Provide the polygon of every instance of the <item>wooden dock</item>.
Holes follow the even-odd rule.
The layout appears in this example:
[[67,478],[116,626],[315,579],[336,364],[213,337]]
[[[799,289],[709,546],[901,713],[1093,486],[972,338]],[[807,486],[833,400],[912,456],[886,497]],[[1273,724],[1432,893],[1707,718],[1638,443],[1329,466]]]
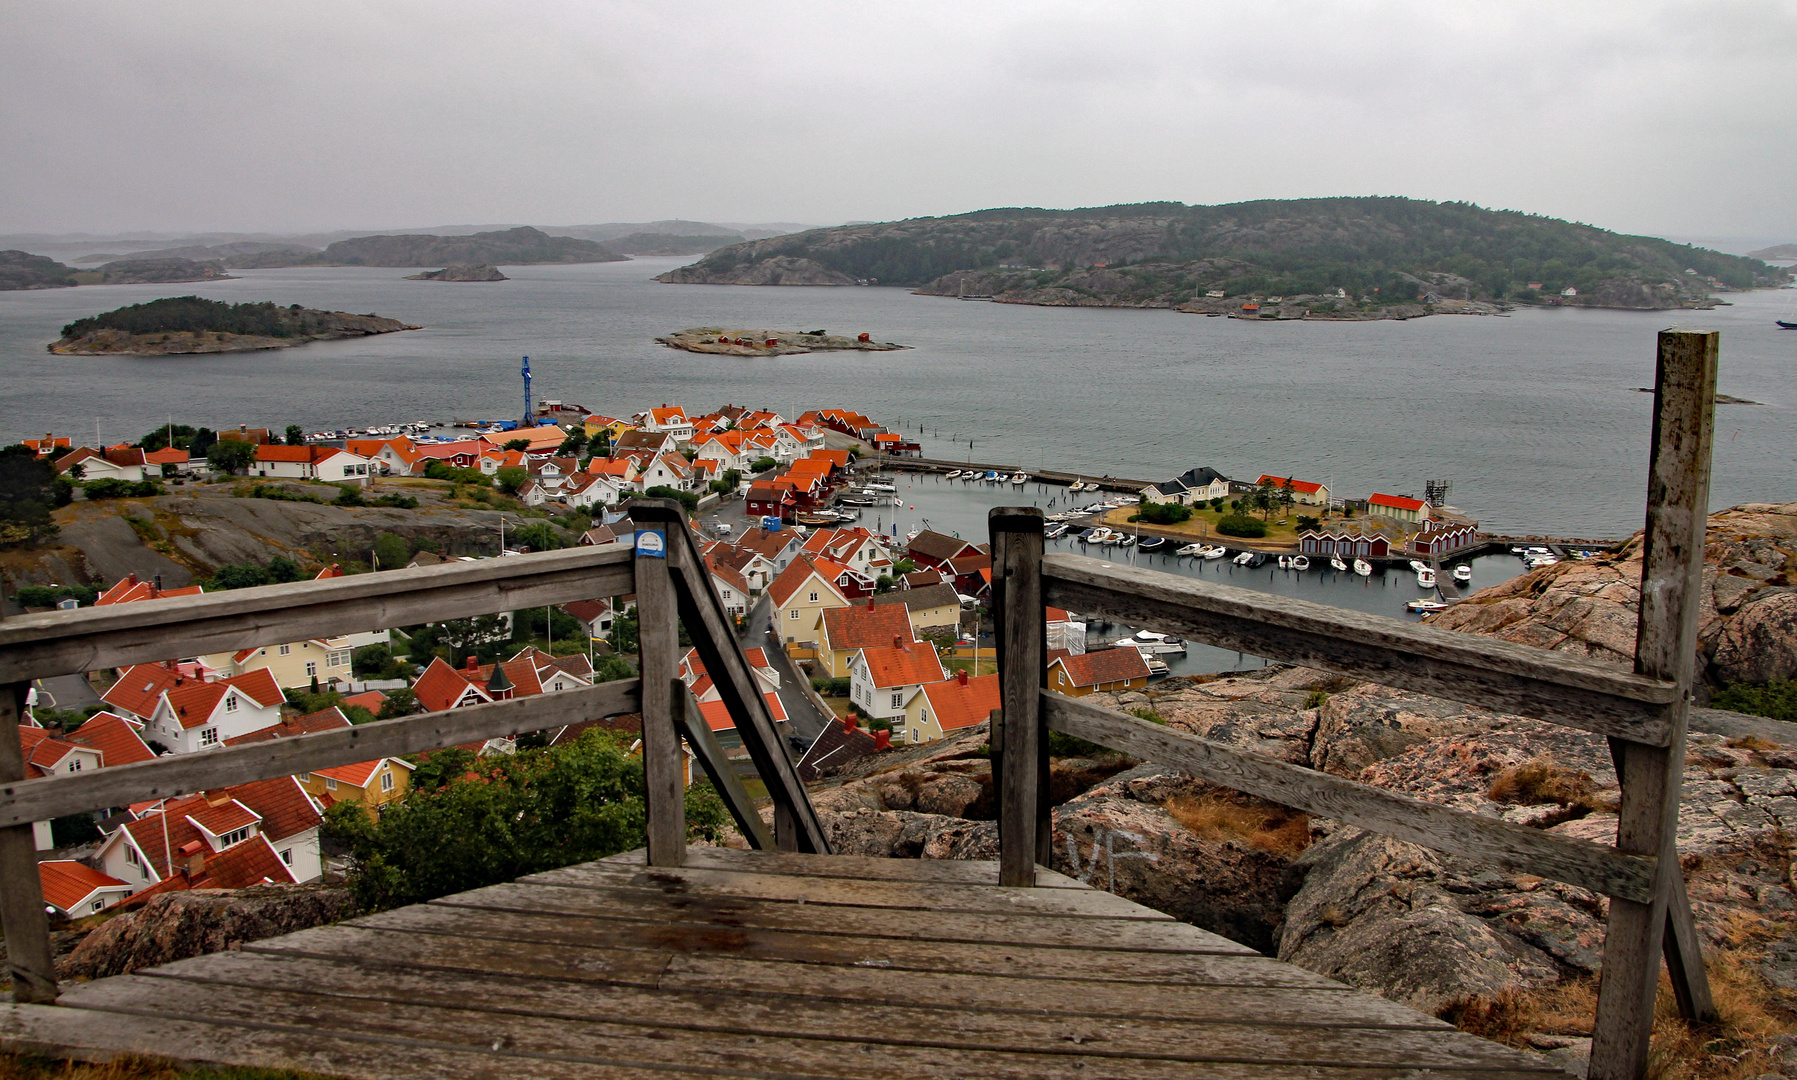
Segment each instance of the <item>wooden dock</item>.
[[192,1061],[293,1068],[346,1077],[599,1078],[735,1076],[861,1078],[1303,1077],[1309,1079],[1443,1076],[1548,1080],[1562,1075],[1541,1059],[1457,1031],[1423,1014],[1332,981],[1041,868],[1034,888],[999,887],[996,862],[940,862],[692,848],[681,868],[648,868],[640,851],[118,977],[65,987],[59,1005],[0,1005],[0,1037],[8,1048],[76,1049],[93,1058],[127,1051]]

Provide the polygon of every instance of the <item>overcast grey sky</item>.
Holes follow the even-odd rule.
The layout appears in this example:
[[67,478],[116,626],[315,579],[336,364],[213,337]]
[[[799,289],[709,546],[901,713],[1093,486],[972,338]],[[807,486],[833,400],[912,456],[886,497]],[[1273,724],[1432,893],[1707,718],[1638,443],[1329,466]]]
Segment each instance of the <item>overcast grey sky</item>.
[[683,217],[705,220],[830,222],[953,213],[1001,205],[1066,207],[1161,199],[1198,203],[1343,194],[1395,194],[1541,212],[1635,233],[1797,237],[1797,2],[1310,3],[1062,2],[841,3],[350,0],[88,0],[76,3],[0,2],[0,231],[309,230],[491,222],[562,224]]

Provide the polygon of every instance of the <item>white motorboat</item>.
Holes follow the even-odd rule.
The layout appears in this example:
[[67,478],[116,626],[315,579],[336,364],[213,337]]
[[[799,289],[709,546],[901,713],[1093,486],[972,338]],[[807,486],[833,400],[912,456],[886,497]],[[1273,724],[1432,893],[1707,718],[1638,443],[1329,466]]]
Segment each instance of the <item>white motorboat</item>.
[[1251,551],[1241,551],[1232,561],[1235,565],[1246,566],[1252,561],[1255,553]]
[[1119,535],[1108,528],[1099,527],[1085,537],[1087,544],[1109,545],[1115,543]]
[[1353,564],[1354,572],[1358,575],[1364,577],[1369,577],[1373,574],[1373,569],[1370,563],[1362,559],[1357,558]]
[[897,490],[895,485],[878,481],[870,481],[864,485],[864,490],[868,492],[892,494]]
[[1427,589],[1436,587],[1437,575],[1432,568],[1425,566],[1416,571],[1415,575],[1419,587]]
[[1137,539],[1134,535],[1125,533],[1117,533],[1114,543],[1122,547],[1129,547],[1136,545]]
[[1420,572],[1428,568],[1428,564],[1417,560],[1409,560],[1409,567],[1415,572]]
[[1113,643],[1115,647],[1132,646],[1145,653],[1185,655],[1187,647],[1183,640],[1170,636],[1147,630],[1141,630],[1131,637]]
[[1456,566],[1451,575],[1456,583],[1465,584],[1472,582],[1473,573],[1469,564],[1462,563]]
[[945,479],[954,479],[961,476],[961,470],[958,469],[949,471],[945,475]]
[[1045,538],[1050,539],[1057,539],[1066,533],[1069,527],[1064,523],[1054,523],[1047,526],[1044,531]]
[[1310,567],[1310,561],[1306,555],[1299,555],[1292,558],[1291,563],[1291,569],[1302,572],[1307,571]]
[[1290,557],[1281,555],[1277,557],[1277,564],[1279,569],[1290,569]]
[[1442,601],[1430,598],[1418,598],[1407,602],[1405,606],[1408,611],[1424,613],[1446,610],[1450,605]]
[[1203,549],[1200,553],[1205,560],[1214,560],[1222,558],[1227,555],[1227,549],[1220,545],[1213,545]]
[[1199,543],[1191,543],[1178,548],[1175,553],[1179,557],[1196,557],[1202,555],[1206,547]]
[[1068,486],[1069,492],[1077,492],[1085,490],[1085,484],[1081,481],[1075,481]]
[[1011,475],[1010,480],[1013,485],[1020,487],[1027,483],[1029,478],[1027,474],[1021,470]]
[[1347,572],[1349,568],[1345,562],[1338,557],[1331,557],[1330,562],[1331,568],[1337,572]]

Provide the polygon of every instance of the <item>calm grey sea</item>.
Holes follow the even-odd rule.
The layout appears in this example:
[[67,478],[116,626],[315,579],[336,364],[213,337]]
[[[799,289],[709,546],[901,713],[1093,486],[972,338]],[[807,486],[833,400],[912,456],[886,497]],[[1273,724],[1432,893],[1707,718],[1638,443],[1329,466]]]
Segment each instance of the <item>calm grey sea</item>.
[[[0,294],[0,441],[54,432],[85,439],[130,440],[169,417],[188,424],[329,427],[516,415],[521,405],[518,357],[530,354],[538,393],[620,416],[666,402],[699,409],[729,402],[787,410],[841,404],[919,431],[928,453],[1151,479],[1208,464],[1230,475],[1287,474],[1327,481],[1338,494],[1417,493],[1431,476],[1453,481],[1451,501],[1496,531],[1618,537],[1640,527],[1651,398],[1633,388],[1652,384],[1655,331],[1674,323],[1722,330],[1722,390],[1765,404],[1720,407],[1713,504],[1797,500],[1797,332],[1774,327],[1797,293],[1774,291],[1732,296],[1735,306],[1704,312],[1525,311],[1508,318],[1436,317],[1394,324],[1248,323],[1155,311],[1038,308],[921,297],[891,288],[759,288],[657,285],[651,277],[686,260],[645,258],[627,263],[506,268],[508,283],[408,282],[403,269],[317,268],[241,271],[239,280],[178,286],[117,286]],[[69,320],[126,304],[186,293],[375,313],[424,325],[421,331],[258,354],[179,358],[53,358],[42,349]],[[913,346],[911,352],[742,359],[699,357],[654,345],[656,334],[703,323],[860,333]]]

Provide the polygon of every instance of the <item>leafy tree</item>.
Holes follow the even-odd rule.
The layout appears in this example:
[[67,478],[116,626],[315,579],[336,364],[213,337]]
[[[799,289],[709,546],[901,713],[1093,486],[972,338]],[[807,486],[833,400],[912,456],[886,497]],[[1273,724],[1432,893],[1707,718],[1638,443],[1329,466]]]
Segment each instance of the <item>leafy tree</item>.
[[422,710],[413,691],[409,688],[400,688],[385,692],[386,698],[376,718],[386,720],[417,713]]
[[352,704],[339,705],[339,709],[352,725],[359,725],[373,722],[376,716],[364,706]]
[[517,466],[508,466],[497,469],[493,479],[498,489],[508,495],[516,495],[529,478],[528,472],[524,468]]
[[505,640],[506,634],[503,620],[495,613],[466,619],[450,620],[436,625],[436,636],[438,641],[449,648],[455,655],[455,662],[459,663],[469,654],[475,652],[484,646],[495,644]]
[[99,589],[86,586],[25,586],[17,589],[15,599],[24,607],[52,607],[66,599],[76,599],[81,606],[92,606],[99,595]]
[[577,457],[584,453],[589,441],[584,429],[576,427],[570,432],[556,451],[556,456],[563,457]]
[[1220,512],[1228,500],[1224,497],[1218,497],[1211,499],[1209,504],[1213,512]]
[[566,542],[554,528],[546,522],[537,522],[519,529],[514,533],[518,541],[529,546],[532,551],[556,550],[567,546]]
[[285,443],[290,446],[300,446],[305,444],[305,438],[303,430],[299,425],[288,425],[285,430]]
[[1264,537],[1266,533],[1266,526],[1264,522],[1241,514],[1232,514],[1219,519],[1217,523],[1217,531],[1225,535],[1248,538]]
[[390,569],[402,568],[410,558],[409,547],[405,539],[391,532],[382,532],[377,537],[372,547],[372,552],[378,566]]
[[616,654],[606,654],[598,657],[594,665],[594,682],[597,683],[635,677],[636,672],[626,660]]
[[219,567],[206,587],[211,590],[245,588],[300,580],[304,576],[297,564],[285,556],[275,556],[265,567],[252,564],[227,564]]
[[[218,441],[215,433],[210,428],[200,427],[195,430],[187,446],[190,457],[209,459],[208,454],[209,448]],[[179,427],[177,426],[177,436],[179,436]]]
[[438,790],[451,781],[463,776],[476,764],[477,758],[473,752],[460,747],[451,747],[421,755],[415,760],[415,767],[411,777],[411,787],[414,792]]
[[638,651],[638,620],[632,615],[620,615],[613,620],[611,635],[611,645],[616,653],[625,655],[634,654]]
[[575,618],[559,608],[548,608],[536,607],[513,612],[513,640],[522,642],[551,636],[555,642],[571,641],[582,637],[581,624]]
[[904,557],[897,560],[893,568],[893,573],[900,576],[916,572],[917,568],[915,561],[908,557]]
[[151,480],[133,481],[111,478],[86,481],[81,487],[85,495],[90,501],[118,498],[141,497],[150,497],[160,494],[162,490],[160,485]]
[[147,453],[170,447],[170,436],[172,431],[174,447],[189,449],[190,454],[195,453],[191,448],[196,429],[187,425],[161,425],[148,432],[136,445]]
[[764,456],[755,460],[750,466],[750,471],[757,474],[762,473],[777,467],[777,463],[776,459],[770,456]]
[[1139,517],[1142,522],[1161,525],[1175,525],[1188,520],[1192,515],[1191,508],[1176,503],[1159,501],[1140,503]]
[[338,495],[334,501],[336,506],[345,507],[360,507],[366,505],[361,492],[356,485],[347,483],[338,485]]
[[876,578],[875,589],[876,594],[884,594],[892,591],[895,586],[895,581],[889,574],[881,574]]
[[266,569],[271,581],[275,583],[286,583],[300,580],[305,576],[298,564],[288,557],[276,555],[266,565]]
[[51,509],[68,504],[72,495],[72,484],[57,475],[49,459],[40,459],[33,450],[20,443],[0,450],[0,547],[36,543],[55,535],[56,528],[51,519]]
[[[356,802],[337,803],[328,814],[323,835],[348,843],[353,862],[349,885],[363,908],[384,910],[629,850],[644,843],[641,758],[627,756],[628,745],[619,735],[592,729],[571,744],[474,761],[478,782],[467,782],[456,772],[433,787],[416,789],[406,800],[386,805],[377,820]],[[695,836],[714,838],[722,833],[722,803],[701,783],[687,793],[687,821]],[[441,771],[448,774],[457,762],[452,760]]]
[[247,468],[256,458],[256,444],[240,439],[229,439],[213,442],[205,452],[206,460],[215,470],[228,475],[235,475]]
[[506,451],[529,451],[531,447],[531,440],[523,438],[517,438],[506,441],[501,448]]
[[1296,521],[1298,529],[1302,531],[1315,530],[1320,527],[1320,519],[1314,516],[1302,515],[1298,515]]
[[59,848],[70,847],[101,839],[102,833],[91,814],[75,814],[51,819],[51,831],[53,844]]
[[699,500],[699,496],[693,493],[684,491],[665,485],[657,485],[646,490],[644,494],[648,497],[673,499],[679,502],[685,509],[688,514],[696,512]]
[[378,675],[393,659],[390,649],[386,644],[375,643],[356,649],[352,655],[352,671],[357,675],[365,677]]

